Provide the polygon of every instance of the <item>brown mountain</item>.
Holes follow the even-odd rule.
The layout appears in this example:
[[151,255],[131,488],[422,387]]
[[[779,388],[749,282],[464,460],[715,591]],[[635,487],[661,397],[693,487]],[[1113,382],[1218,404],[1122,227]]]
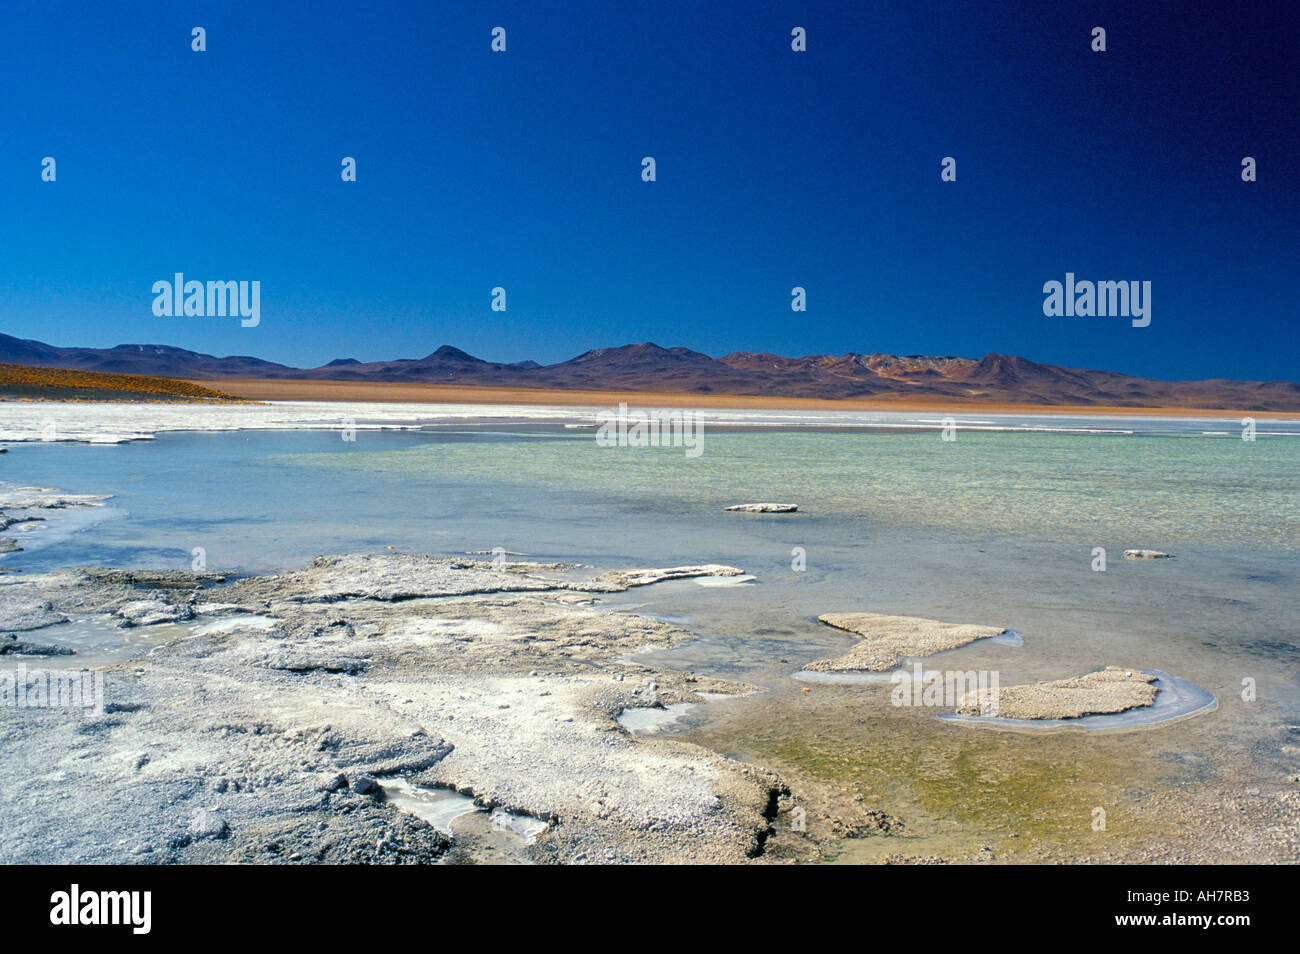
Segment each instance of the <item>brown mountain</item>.
[[739,352],[716,358],[681,347],[664,348],[650,342],[594,350],[557,364],[488,362],[446,345],[422,358],[367,362],[342,357],[318,368],[300,369],[247,356],[217,357],[163,345],[120,345],[110,349],[64,348],[0,334],[0,363],[205,380],[249,378],[478,385],[517,388],[621,390],[835,399],[862,398],[980,401],[1011,404],[1236,409],[1247,411],[1300,411],[1300,384],[1282,381],[1258,382],[1225,380],[1161,381],[1104,371],[1066,368],[994,353],[980,359],[878,354],[813,355],[793,358],[770,354]]

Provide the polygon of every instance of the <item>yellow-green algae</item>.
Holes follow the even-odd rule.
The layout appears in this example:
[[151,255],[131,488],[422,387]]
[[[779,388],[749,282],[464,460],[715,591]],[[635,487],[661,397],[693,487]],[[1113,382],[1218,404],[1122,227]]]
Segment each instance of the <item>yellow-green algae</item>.
[[[935,709],[903,709],[864,700],[862,690],[818,687],[806,693],[783,691],[688,735],[689,740],[777,770],[798,793],[801,780],[813,781],[809,791],[843,791],[862,796],[863,807],[887,812],[905,823],[901,835],[870,839],[869,855],[913,854],[912,840],[957,861],[987,844],[997,856],[1023,859],[1120,856],[1180,833],[1180,822],[1143,806],[1148,792],[1185,781],[1160,753],[1189,741],[1182,726],[1167,726],[1159,732],[1023,734],[940,723]],[[1097,807],[1105,810],[1105,830],[1095,829]],[[829,816],[839,813],[835,803],[816,807]]]

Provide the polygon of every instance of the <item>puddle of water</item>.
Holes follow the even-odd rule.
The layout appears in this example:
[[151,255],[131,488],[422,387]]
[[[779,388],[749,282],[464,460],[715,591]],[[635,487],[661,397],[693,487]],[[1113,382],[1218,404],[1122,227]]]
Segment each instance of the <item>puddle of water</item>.
[[905,667],[887,672],[855,671],[831,672],[800,670],[793,674],[793,678],[801,681],[838,684],[868,684],[890,683],[895,672],[905,671]]
[[[475,803],[473,797],[445,788],[421,786],[401,777],[387,777],[379,781],[386,800],[398,808],[420,818],[445,835],[453,836],[452,823],[463,815],[488,811]],[[490,819],[493,830],[511,833],[527,845],[535,843],[537,837],[549,827],[549,822],[529,816],[514,813],[502,808],[491,810]]]
[[549,822],[528,816],[512,813],[500,807],[492,811],[490,818],[494,830],[509,832],[521,838],[526,845],[530,845],[536,842],[537,837],[549,827]]
[[1143,670],[1156,677],[1157,695],[1152,705],[1119,713],[1090,715],[1072,719],[1042,720],[1027,720],[988,716],[970,716],[948,713],[938,716],[942,720],[966,724],[987,725],[1018,729],[1041,730],[1060,728],[1078,728],[1091,731],[1138,728],[1159,724],[1217,708],[1217,699],[1212,693],[1189,681],[1158,670]]
[[639,603],[619,606],[612,605],[607,608],[606,612],[640,616],[688,629],[694,625],[693,619],[689,616],[644,612],[639,612],[638,608],[647,604]]
[[164,623],[151,626],[122,628],[117,625],[118,620],[106,615],[71,615],[68,622],[22,633],[22,641],[72,650],[73,655],[0,655],[0,668],[13,668],[22,663],[30,664],[35,660],[62,668],[94,668],[141,658],[158,646],[191,635],[191,623]]
[[[631,732],[641,735],[654,734],[678,723],[683,716],[691,710],[699,707],[703,703],[681,702],[661,707],[635,707],[624,709],[619,715],[617,721]],[[734,694],[709,692],[696,693],[704,703],[745,697],[755,693],[742,693]]]
[[398,808],[421,818],[437,830],[448,836],[452,835],[451,822],[460,816],[486,810],[474,803],[473,798],[450,789],[419,786],[404,778],[392,777],[379,780],[386,799]]
[[22,663],[38,661],[48,666],[79,669],[100,667],[143,658],[158,647],[177,640],[247,627],[267,629],[279,622],[272,617],[247,615],[206,621],[194,620],[161,623],[145,626],[121,627],[117,618],[107,614],[69,615],[69,622],[53,625],[21,634],[22,641],[73,650],[71,655],[55,654],[10,654],[0,657],[0,669],[11,669]]
[[1004,632],[988,638],[988,642],[1016,648],[1022,647],[1024,643],[1023,637],[1018,632],[1009,629]]
[[624,709],[618,717],[618,722],[634,734],[653,734],[678,721],[685,713],[699,705],[698,703],[681,702],[670,704],[664,707],[637,707]]

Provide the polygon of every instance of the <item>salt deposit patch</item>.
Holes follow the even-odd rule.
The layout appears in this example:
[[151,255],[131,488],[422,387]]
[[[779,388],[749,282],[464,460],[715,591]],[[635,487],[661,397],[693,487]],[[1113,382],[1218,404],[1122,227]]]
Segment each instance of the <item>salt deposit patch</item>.
[[402,621],[394,625],[388,635],[400,639],[438,643],[445,643],[454,640],[471,640],[505,636],[510,635],[505,628],[493,622],[480,620],[469,620],[425,619],[417,618]]
[[1216,697],[1207,690],[1189,681],[1158,670],[1142,670],[1155,677],[1153,684],[1158,691],[1152,705],[1117,713],[1089,715],[1071,719],[1040,720],[1034,719],[1013,719],[994,716],[977,716],[946,713],[938,717],[946,721],[1024,730],[1048,730],[1064,728],[1076,728],[1093,731],[1138,728],[1152,726],[1216,709],[1218,705]]
[[533,420],[560,417],[594,417],[596,409],[438,404],[282,402],[259,404],[201,404],[4,402],[4,421],[0,429],[0,442],[17,443],[51,441],[113,444],[154,438],[158,433],[173,431],[298,430],[342,430],[345,426],[358,430],[417,428],[423,424],[486,417]]
[[257,629],[268,630],[274,628],[280,621],[273,617],[258,615],[249,616],[233,616],[211,621],[193,626],[191,636],[202,636],[231,632],[244,629]]
[[819,615],[818,620],[828,626],[856,634],[865,638],[840,657],[810,662],[803,668],[807,671],[834,672],[887,672],[896,668],[903,658],[932,655],[964,646],[977,640],[1006,634],[1010,631],[1003,627],[951,623],[932,619],[875,613],[834,613]]
[[[303,429],[342,430],[345,425],[360,430],[417,428],[482,420],[561,421],[570,429],[593,427],[603,407],[573,406],[317,402],[304,401],[252,404],[80,403],[7,401],[0,431],[0,442],[18,443],[50,440],[109,444],[150,439],[162,432]],[[1096,417],[998,414],[970,420],[957,418],[957,428],[970,431],[1096,434],[1173,433],[1198,437],[1209,421],[1219,425],[1223,418],[1108,418],[1103,422]],[[739,427],[819,427],[930,430],[945,427],[945,421],[905,412],[824,411],[818,412],[747,409],[696,409],[706,424]],[[1273,430],[1257,432],[1262,436],[1300,436],[1299,432]]]

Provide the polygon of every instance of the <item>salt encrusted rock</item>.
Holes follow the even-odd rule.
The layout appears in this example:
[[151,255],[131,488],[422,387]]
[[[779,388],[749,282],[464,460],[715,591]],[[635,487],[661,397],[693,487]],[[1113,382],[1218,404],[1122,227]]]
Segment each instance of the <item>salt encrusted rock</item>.
[[368,664],[365,659],[335,653],[289,652],[280,652],[268,656],[263,663],[267,668],[300,674],[319,672],[325,673],[355,675],[366,671]]
[[21,632],[39,629],[68,621],[68,616],[54,610],[51,603],[43,598],[41,590],[35,585],[25,581],[17,580],[0,584],[0,632]]
[[128,626],[145,626],[160,623],[191,619],[193,615],[192,607],[187,604],[173,604],[160,600],[141,600],[125,604],[116,611],[115,615],[123,619]]
[[748,503],[725,507],[723,511],[755,513],[792,513],[798,510],[797,505],[791,504],[769,503]]
[[1172,558],[1172,555],[1166,552],[1149,549],[1128,549],[1123,552],[1124,558],[1133,560],[1142,559],[1165,559]]
[[319,788],[320,791],[331,792],[336,792],[350,787],[346,775],[340,773],[336,773],[323,784]]
[[931,619],[870,613],[850,613],[846,614],[824,614],[817,618],[824,624],[866,637],[842,657],[811,662],[804,667],[806,671],[829,672],[864,671],[887,671],[896,667],[902,657],[924,656],[963,646],[978,639],[999,635],[1008,631],[1002,627],[947,623]]
[[80,571],[87,579],[99,583],[121,583],[137,587],[146,587],[154,589],[188,591],[201,589],[205,583],[222,583],[227,579],[223,574],[211,573],[197,573],[179,570],[128,570],[109,568],[91,567]]
[[361,598],[385,601],[400,601],[427,597],[462,596],[516,592],[536,592],[569,587],[568,583],[554,583],[484,561],[395,554],[355,554],[319,557],[306,567],[276,576],[250,579],[239,589],[252,597],[273,594],[278,598],[295,602],[335,602]]
[[100,494],[69,494],[52,487],[0,487],[0,509],[62,509],[72,507],[103,506],[102,501],[108,499],[112,495]]
[[75,655],[75,650],[50,644],[21,640],[12,634],[0,635],[0,655]]
[[[278,628],[224,627],[169,640],[116,671],[110,694],[120,709],[104,719],[30,718],[6,721],[0,787],[29,793],[5,815],[0,864],[48,860],[54,843],[62,860],[130,861],[141,831],[158,832],[151,862],[266,863],[293,857],[324,863],[432,862],[447,852],[449,841],[405,806],[346,790],[366,775],[381,781],[397,774],[427,788],[454,789],[490,806],[538,819],[564,818],[539,838],[541,857],[562,863],[604,858],[642,863],[742,863],[758,854],[772,826],[768,812],[783,783],[773,774],[681,741],[632,738],[616,730],[618,713],[637,704],[699,702],[701,692],[738,694],[758,688],[627,661],[628,653],[691,643],[694,634],[659,619],[562,603],[553,594],[604,592],[682,575],[742,573],[720,566],[625,570],[620,585],[562,573],[502,570],[464,559],[330,557],[290,573],[237,579],[219,593],[223,601],[283,620]],[[110,614],[146,596],[127,578],[68,571],[32,575],[19,584],[0,584],[26,607],[45,603],[72,614]],[[32,775],[30,765],[78,757],[78,773]],[[190,800],[215,790],[222,780],[239,780],[210,805]],[[351,675],[330,671],[364,656],[366,668]],[[471,861],[501,858],[465,844]],[[111,798],[125,778],[131,798]],[[295,673],[267,663],[309,664]],[[511,839],[507,854],[534,850]],[[144,751],[152,758],[144,769],[132,769]],[[93,818],[93,825],[69,825],[67,818]],[[221,819],[193,818],[201,807]]]
[[596,576],[593,582],[608,584],[621,588],[628,588],[652,584],[666,580],[713,576],[724,577],[743,575],[742,569],[726,565],[709,564],[705,565],[611,571]]
[[980,690],[956,709],[959,714],[1029,720],[1051,720],[1077,718],[1095,714],[1113,714],[1154,704],[1158,689],[1152,684],[1157,677],[1148,673],[1116,667],[1108,667],[1102,670],[1071,678],[1048,682]]
[[214,812],[207,809],[201,809],[192,816],[189,827],[190,833],[195,839],[213,838],[218,839],[225,838],[229,833],[229,826],[227,822]]

